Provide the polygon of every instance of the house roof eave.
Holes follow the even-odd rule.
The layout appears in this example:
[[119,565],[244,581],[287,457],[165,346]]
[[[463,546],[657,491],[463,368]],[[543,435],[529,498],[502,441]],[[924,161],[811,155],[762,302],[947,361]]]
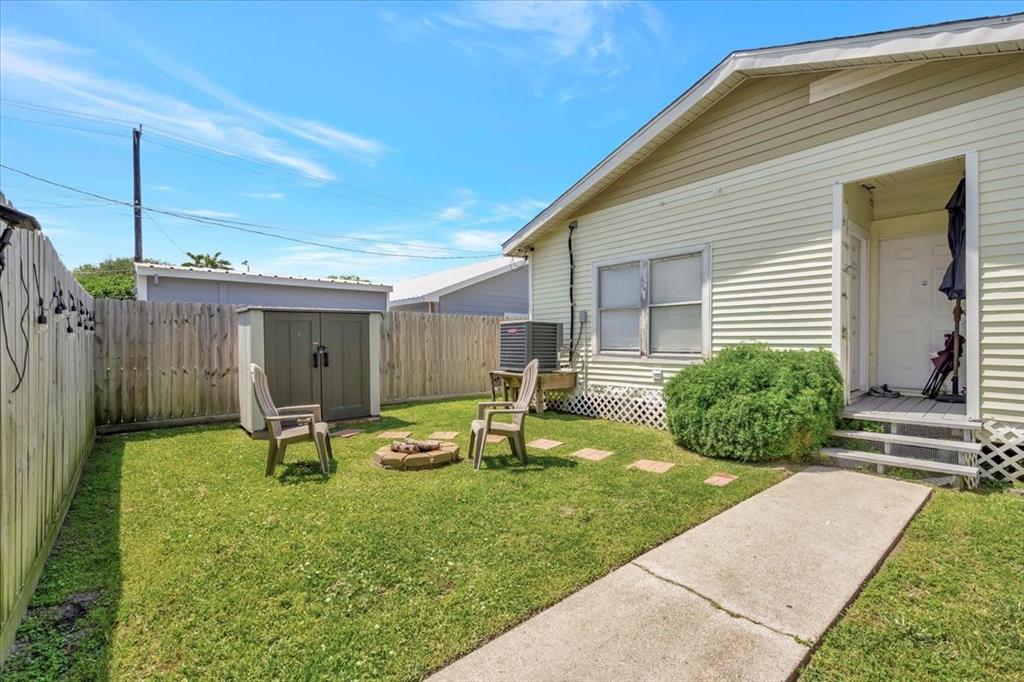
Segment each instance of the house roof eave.
[[713,97],[715,102],[751,76],[830,70],[854,67],[951,58],[950,51],[993,45],[1016,51],[1024,50],[1024,13],[951,22],[855,36],[733,52],[602,160],[558,198],[502,244],[503,255],[520,256],[530,244],[552,225],[569,218],[573,212],[648,155],[663,142],[699,115],[701,105]]

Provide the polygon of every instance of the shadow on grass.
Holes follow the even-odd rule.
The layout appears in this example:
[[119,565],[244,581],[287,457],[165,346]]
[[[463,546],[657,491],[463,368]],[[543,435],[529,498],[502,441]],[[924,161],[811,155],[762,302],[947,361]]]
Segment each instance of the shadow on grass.
[[88,457],[76,494],[41,577],[27,614],[17,633],[15,643],[3,672],[3,680],[105,679],[109,677],[109,666],[122,584],[119,538],[122,463],[124,455],[124,439],[117,436],[99,439]]
[[[573,468],[579,466],[577,461],[559,457],[529,454],[525,465],[519,457],[508,454],[502,454],[490,455],[485,452],[481,464],[481,471],[490,470],[503,470],[511,473],[522,474],[554,468]],[[470,458],[470,467],[473,462]]]
[[548,408],[543,414],[539,414],[532,412],[527,416],[528,420],[555,421],[580,422],[581,421],[588,422],[586,421],[602,422],[608,420],[603,420],[593,417],[563,412],[557,412]]
[[309,460],[298,460],[277,465],[284,470],[277,477],[278,483],[282,485],[313,484],[324,484],[328,482],[331,476],[337,472],[337,463],[334,459],[329,462],[329,471],[327,475],[322,474],[319,461],[315,459]]

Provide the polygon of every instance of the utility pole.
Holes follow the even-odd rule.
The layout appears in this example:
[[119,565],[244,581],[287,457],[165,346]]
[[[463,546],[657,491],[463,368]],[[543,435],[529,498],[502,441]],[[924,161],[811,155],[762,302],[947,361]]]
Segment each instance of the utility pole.
[[143,262],[142,229],[142,202],[140,156],[140,140],[142,132],[140,123],[139,127],[133,129],[133,159],[134,183],[134,262]]

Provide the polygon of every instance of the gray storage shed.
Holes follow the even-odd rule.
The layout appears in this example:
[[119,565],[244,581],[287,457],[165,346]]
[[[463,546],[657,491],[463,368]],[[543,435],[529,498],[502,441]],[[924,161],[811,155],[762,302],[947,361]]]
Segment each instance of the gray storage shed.
[[248,366],[253,362],[265,370],[273,399],[276,405],[320,404],[324,420],[330,421],[380,415],[380,341],[382,313],[374,311],[303,308],[247,307],[239,310],[237,344],[240,422],[248,433],[264,430],[265,424],[256,402]]
[[135,265],[137,299],[154,302],[206,303],[248,306],[265,306],[371,310],[386,311],[391,286],[323,278],[265,274],[161,264],[139,263]]

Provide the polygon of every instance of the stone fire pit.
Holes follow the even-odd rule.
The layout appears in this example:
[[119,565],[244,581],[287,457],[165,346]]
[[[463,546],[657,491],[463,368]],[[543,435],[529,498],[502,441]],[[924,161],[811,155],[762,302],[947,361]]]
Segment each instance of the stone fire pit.
[[402,440],[397,440],[378,449],[375,453],[373,459],[376,464],[386,469],[405,470],[414,470],[441,467],[459,460],[459,447],[455,442],[439,441],[423,441],[406,438]]

